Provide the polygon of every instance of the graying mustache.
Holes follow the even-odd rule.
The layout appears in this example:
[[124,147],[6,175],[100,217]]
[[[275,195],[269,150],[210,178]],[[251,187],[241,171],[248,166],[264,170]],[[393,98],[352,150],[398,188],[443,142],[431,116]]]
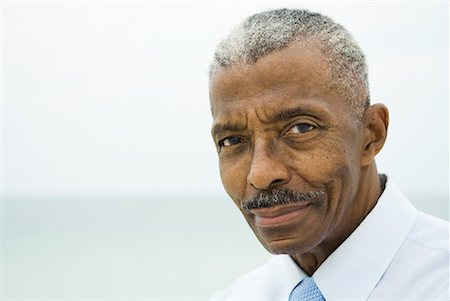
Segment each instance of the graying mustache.
[[241,209],[252,210],[250,209],[268,208],[273,207],[279,205],[304,202],[312,199],[325,192],[319,189],[304,193],[302,192],[296,192],[292,190],[288,189],[275,189],[267,191],[262,191],[260,192],[250,199],[241,204]]

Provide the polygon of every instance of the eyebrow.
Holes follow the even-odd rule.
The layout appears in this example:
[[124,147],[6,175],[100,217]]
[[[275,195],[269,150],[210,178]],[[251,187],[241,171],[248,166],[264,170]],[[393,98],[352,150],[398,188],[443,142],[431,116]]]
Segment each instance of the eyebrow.
[[268,122],[277,122],[286,120],[290,119],[294,117],[305,115],[310,116],[316,116],[318,112],[315,112],[306,107],[302,106],[298,106],[298,107],[283,109],[273,116],[269,118]]
[[218,124],[214,125],[211,132],[215,136],[219,135],[219,134],[227,131],[234,132],[241,131],[245,129],[245,127],[239,124],[235,123],[227,123],[223,124]]

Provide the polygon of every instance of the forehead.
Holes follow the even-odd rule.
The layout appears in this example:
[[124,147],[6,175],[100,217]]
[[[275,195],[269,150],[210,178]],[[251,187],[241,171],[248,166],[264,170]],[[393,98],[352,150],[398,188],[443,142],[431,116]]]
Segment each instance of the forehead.
[[[310,47],[294,45],[268,55],[260,59],[255,63],[240,65],[219,69],[213,77],[211,81],[211,97],[214,99],[225,95],[216,95],[217,92],[222,93],[234,93],[239,92],[240,96],[244,92],[248,92],[252,94],[259,93],[258,89],[276,88],[280,85],[292,84],[297,85],[299,91],[310,93],[318,89],[323,90],[325,86],[331,79],[331,73],[324,57],[317,48],[311,48],[315,45],[312,43]],[[234,95],[226,95],[231,98]]]
[[[245,114],[245,108],[258,109],[263,112],[278,111],[279,107],[301,105],[302,100],[307,101],[309,107],[324,107],[328,110],[347,111],[345,99],[333,91],[331,70],[319,48],[300,46],[294,45],[264,57],[252,64],[219,69],[210,82],[211,109],[215,119],[220,115],[240,115]],[[317,100],[316,102],[310,100]]]

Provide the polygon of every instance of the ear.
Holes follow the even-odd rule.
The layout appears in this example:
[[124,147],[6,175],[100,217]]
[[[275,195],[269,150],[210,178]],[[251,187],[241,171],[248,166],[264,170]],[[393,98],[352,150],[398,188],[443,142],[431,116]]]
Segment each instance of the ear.
[[385,105],[381,104],[375,104],[368,108],[365,112],[362,119],[363,124],[364,128],[364,141],[362,159],[361,166],[366,166],[370,164],[378,153],[382,148],[386,140],[388,127],[389,123],[389,114],[388,110]]

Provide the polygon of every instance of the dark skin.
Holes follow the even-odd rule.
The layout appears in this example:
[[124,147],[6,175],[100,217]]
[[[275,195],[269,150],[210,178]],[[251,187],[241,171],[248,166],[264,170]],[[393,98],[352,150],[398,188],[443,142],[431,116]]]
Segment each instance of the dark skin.
[[263,246],[273,254],[289,254],[308,275],[312,275],[330,254],[352,233],[374,206],[382,191],[374,158],[381,149],[386,139],[388,124],[388,111],[384,105],[376,104],[366,109],[361,119],[350,112],[348,99],[330,85],[332,72],[317,48],[301,48],[290,46],[282,50],[262,58],[254,64],[220,69],[210,81],[210,92],[213,121],[212,134],[218,150],[221,178],[227,192],[239,208],[242,203],[261,191],[279,188],[287,188],[300,192],[319,190],[325,192],[300,205],[284,205],[264,211],[241,209],[243,215]]

